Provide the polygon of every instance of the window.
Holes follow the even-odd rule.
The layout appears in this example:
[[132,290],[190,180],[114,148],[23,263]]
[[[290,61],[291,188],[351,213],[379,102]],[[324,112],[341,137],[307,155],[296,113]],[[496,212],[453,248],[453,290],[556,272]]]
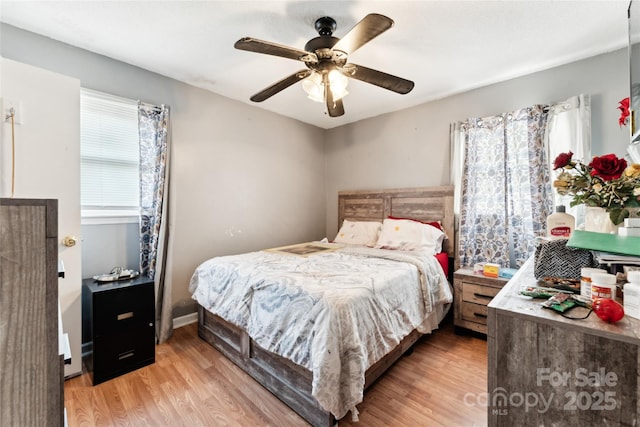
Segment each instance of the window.
[[139,213],[139,155],[138,116],[137,101],[86,89],[81,89],[81,199],[83,223],[137,222]]
[[[591,157],[591,111],[590,96],[586,93],[569,98],[565,101],[550,106],[547,129],[545,135],[548,153],[547,157],[552,181],[556,178],[560,171],[553,171],[553,164],[556,157],[561,153],[572,152],[574,158],[588,161]],[[554,205],[564,204],[568,212],[576,218],[576,225],[584,222],[584,205],[571,207],[568,200],[554,192]]]

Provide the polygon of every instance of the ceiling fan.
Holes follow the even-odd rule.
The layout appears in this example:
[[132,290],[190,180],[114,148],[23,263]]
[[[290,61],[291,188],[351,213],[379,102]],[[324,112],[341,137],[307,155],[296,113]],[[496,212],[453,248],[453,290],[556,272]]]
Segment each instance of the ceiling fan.
[[412,81],[359,65],[347,62],[348,56],[365,44],[392,27],[395,21],[379,14],[368,14],[341,39],[331,36],[336,28],[336,21],[330,17],[322,17],[316,20],[315,28],[320,35],[308,41],[302,50],[248,37],[241,38],[233,45],[236,49],[277,56],[304,62],[307,68],[296,72],[253,95],[250,99],[255,102],[261,102],[265,100],[299,81],[303,81],[303,87],[311,99],[325,103],[328,115],[335,118],[344,114],[342,98],[348,93],[346,89],[349,77],[402,94],[410,92],[415,85]]

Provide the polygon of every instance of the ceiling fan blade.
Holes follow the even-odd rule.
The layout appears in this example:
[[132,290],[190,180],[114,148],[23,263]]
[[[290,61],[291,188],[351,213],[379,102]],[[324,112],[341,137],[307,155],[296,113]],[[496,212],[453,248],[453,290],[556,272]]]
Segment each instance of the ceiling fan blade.
[[352,53],[365,44],[382,33],[391,28],[394,24],[393,20],[383,15],[377,14],[368,14],[359,22],[343,37],[333,46],[333,49],[342,51],[348,54]]
[[411,91],[414,86],[414,82],[392,75],[379,71],[355,64],[346,64],[345,68],[355,67],[354,72],[345,72],[346,75],[352,78],[384,88],[401,94],[405,94]]
[[307,69],[299,71],[279,81],[257,93],[250,98],[251,101],[256,102],[261,102],[265,100],[290,86],[302,80],[310,75],[312,71]]
[[244,37],[237,41],[234,45],[236,49],[271,55],[307,62],[317,62],[317,58],[314,53],[286,46],[249,37]]
[[334,101],[332,92],[330,89],[330,84],[328,83],[328,79],[325,78],[325,96],[327,111],[330,117],[338,117],[344,115],[344,107],[341,99],[339,99]]

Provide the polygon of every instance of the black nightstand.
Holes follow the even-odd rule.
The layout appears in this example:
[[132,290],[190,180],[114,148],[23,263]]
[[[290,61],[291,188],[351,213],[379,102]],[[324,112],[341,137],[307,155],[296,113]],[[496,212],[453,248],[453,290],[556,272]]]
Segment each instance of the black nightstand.
[[82,289],[82,359],[88,371],[93,373],[93,384],[95,385],[123,374],[153,363],[155,359],[155,304],[153,280],[143,275],[131,280],[115,282],[99,283],[92,279],[84,279]]

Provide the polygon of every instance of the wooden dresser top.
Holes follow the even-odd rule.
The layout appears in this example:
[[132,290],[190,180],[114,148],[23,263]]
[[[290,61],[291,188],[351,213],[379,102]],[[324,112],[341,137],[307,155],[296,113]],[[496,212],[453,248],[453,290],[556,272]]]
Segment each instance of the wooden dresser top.
[[[640,345],[640,320],[627,316],[615,324],[607,323],[601,320],[595,313],[591,313],[587,319],[575,320],[565,318],[555,311],[542,307],[542,299],[534,299],[519,294],[521,290],[529,286],[540,286],[535,278],[533,273],[534,261],[532,256],[519,270],[488,305],[489,335],[492,334],[491,327],[492,317],[499,313],[535,321],[566,329],[574,329],[579,332]],[[577,317],[587,313],[586,308],[575,308],[569,312],[568,316]]]

